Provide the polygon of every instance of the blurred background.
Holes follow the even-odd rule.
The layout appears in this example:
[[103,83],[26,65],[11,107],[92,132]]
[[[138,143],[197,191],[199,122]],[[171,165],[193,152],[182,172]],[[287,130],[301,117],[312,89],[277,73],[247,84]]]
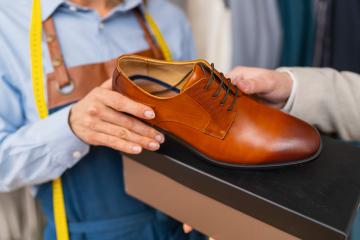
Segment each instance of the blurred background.
[[225,72],[238,65],[253,66],[269,68],[275,68],[281,66],[303,66],[330,67],[340,70],[347,70],[360,73],[360,0],[303,0],[299,1],[285,0],[169,0],[184,10],[192,25],[198,56],[216,64],[219,69]]

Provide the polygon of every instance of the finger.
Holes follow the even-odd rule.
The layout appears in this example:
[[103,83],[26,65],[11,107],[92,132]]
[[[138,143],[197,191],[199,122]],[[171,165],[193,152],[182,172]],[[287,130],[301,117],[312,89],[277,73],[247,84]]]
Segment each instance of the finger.
[[243,74],[242,67],[236,67],[229,72],[225,74],[226,79],[227,78],[230,78],[232,80],[239,79],[243,78]]
[[141,136],[127,129],[107,122],[103,122],[99,121],[95,126],[93,130],[101,132],[127,141],[133,143],[138,144],[144,148],[149,150],[154,151],[158,150],[160,148],[160,144],[158,142],[151,138]]
[[112,88],[112,79],[109,79],[105,81],[101,86],[101,88],[108,89],[106,90],[111,90]]
[[226,77],[231,79],[232,81],[236,82],[243,79],[250,78],[254,78],[269,70],[263,68],[249,67],[238,66],[225,75]]
[[90,134],[90,141],[88,142],[92,142],[95,145],[99,145],[109,147],[122,152],[132,154],[137,154],[141,153],[142,149],[140,145],[130,142],[124,140],[117,137],[99,132],[94,132]]
[[251,89],[250,82],[247,80],[239,80],[241,81],[236,81],[235,84],[241,91],[247,94],[252,94]]
[[112,123],[116,125],[121,126],[140,135],[150,138],[155,139],[157,142],[162,143],[164,142],[165,138],[163,134],[153,128],[149,126],[137,119],[131,117],[127,115],[116,111],[110,108],[105,107],[102,111],[100,118],[105,121]]
[[192,227],[187,224],[183,224],[183,231],[186,233],[188,233],[192,231]]
[[246,78],[251,78],[257,75],[260,70],[261,69],[250,67],[237,66],[228,73],[224,75],[226,76],[226,77],[231,79],[233,83],[235,83],[240,80]]
[[105,89],[99,88],[97,94],[97,96],[105,105],[110,107],[117,111],[127,113],[140,118],[147,119],[151,119],[155,118],[155,114],[154,112],[150,107],[143,104],[137,102],[119,93]]
[[270,93],[274,90],[273,87],[272,80],[265,79],[261,78],[251,78],[249,79],[242,79],[236,83],[236,85],[239,89],[245,93],[250,95],[255,94],[266,94]]
[[225,77],[231,80],[232,84],[236,85],[238,81],[239,82],[242,78],[243,79],[242,75],[235,75],[235,74],[231,72],[226,74],[225,73]]

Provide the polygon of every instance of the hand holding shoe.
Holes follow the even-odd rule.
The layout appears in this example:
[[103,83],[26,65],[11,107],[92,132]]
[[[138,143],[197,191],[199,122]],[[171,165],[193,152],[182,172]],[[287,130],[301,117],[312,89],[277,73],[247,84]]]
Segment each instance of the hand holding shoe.
[[282,72],[271,70],[259,68],[247,67],[235,67],[231,72],[227,74],[227,77],[231,79],[233,84],[237,86],[240,90],[249,95],[251,95],[258,100],[271,106],[280,109],[284,107],[290,95],[292,87],[292,80],[290,76],[287,72]]
[[164,141],[164,136],[160,133],[132,116],[144,119],[151,119],[155,118],[155,112],[149,107],[134,101],[121,94],[111,90],[111,79],[99,87],[95,88],[85,97],[74,105],[71,110],[69,118],[69,124],[75,135],[88,144],[92,145],[109,147],[130,154],[137,154],[141,152],[143,148],[150,150],[158,150],[160,146]]

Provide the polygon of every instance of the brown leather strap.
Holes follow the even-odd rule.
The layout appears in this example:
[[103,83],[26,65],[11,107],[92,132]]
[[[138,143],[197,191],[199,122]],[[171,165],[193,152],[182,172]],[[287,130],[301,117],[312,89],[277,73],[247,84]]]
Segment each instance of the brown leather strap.
[[[53,20],[50,18],[43,23],[49,51],[54,70],[52,73],[47,74],[47,84],[48,106],[51,109],[58,107],[77,101],[82,98],[93,89],[111,77],[114,69],[116,58],[105,62],[93,64],[88,64],[67,68],[65,64],[61,49],[61,46],[57,37],[55,25]],[[141,55],[152,58],[163,59],[163,56],[158,46],[152,37],[140,8],[135,9],[135,15],[138,22],[144,33],[144,36],[150,48],[133,54]]]
[[139,7],[135,9],[135,16],[140,26],[143,30],[144,34],[144,36],[149,45],[150,49],[153,51],[153,55],[158,59],[164,58],[163,57],[162,53],[151,34],[149,30],[140,7]]
[[[72,83],[71,78],[65,64],[61,49],[61,46],[58,39],[54,22],[51,16],[49,19],[45,20],[43,24],[49,51],[52,64],[53,64],[54,72],[56,76],[57,88],[60,89]],[[145,40],[146,40],[150,48],[153,53],[153,57],[158,59],[162,59],[163,57],[162,53],[158,46],[151,35],[147,25],[140,7],[137,7],[134,12],[137,20],[144,33]]]
[[59,41],[57,37],[56,31],[53,19],[51,17],[46,20],[45,20],[43,24],[47,43],[50,55],[51,60],[54,70],[54,72],[57,77],[57,82],[58,88],[61,88],[71,83],[70,78],[68,74],[62,53],[61,48]]
[[[68,94],[62,94],[58,89],[57,76],[55,72],[47,74],[47,84],[48,106],[49,109],[53,109],[59,107],[75,102],[79,100],[85,96],[93,89],[101,85],[105,81],[111,78],[115,68],[117,59],[113,59],[106,62],[82,65],[69,68],[68,71],[71,76],[73,83],[74,88],[72,92]],[[149,48],[148,50],[132,53],[134,54],[151,58],[154,58],[153,53]]]

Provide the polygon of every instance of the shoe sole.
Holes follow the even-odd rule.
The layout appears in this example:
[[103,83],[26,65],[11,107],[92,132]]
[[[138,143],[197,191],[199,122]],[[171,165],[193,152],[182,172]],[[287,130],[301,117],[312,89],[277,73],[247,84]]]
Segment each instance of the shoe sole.
[[316,153],[312,156],[306,159],[287,162],[276,163],[268,164],[258,164],[260,165],[252,164],[254,165],[248,164],[237,164],[222,162],[215,160],[200,152],[192,146],[181,139],[166,131],[162,129],[158,128],[155,128],[160,131],[166,136],[170,138],[176,142],[184,146],[190,150],[192,152],[207,162],[211,163],[211,164],[219,167],[237,169],[259,170],[264,169],[275,169],[293,166],[304,164],[316,159],[320,154],[323,146],[322,140],[320,137],[320,144],[319,148]]

